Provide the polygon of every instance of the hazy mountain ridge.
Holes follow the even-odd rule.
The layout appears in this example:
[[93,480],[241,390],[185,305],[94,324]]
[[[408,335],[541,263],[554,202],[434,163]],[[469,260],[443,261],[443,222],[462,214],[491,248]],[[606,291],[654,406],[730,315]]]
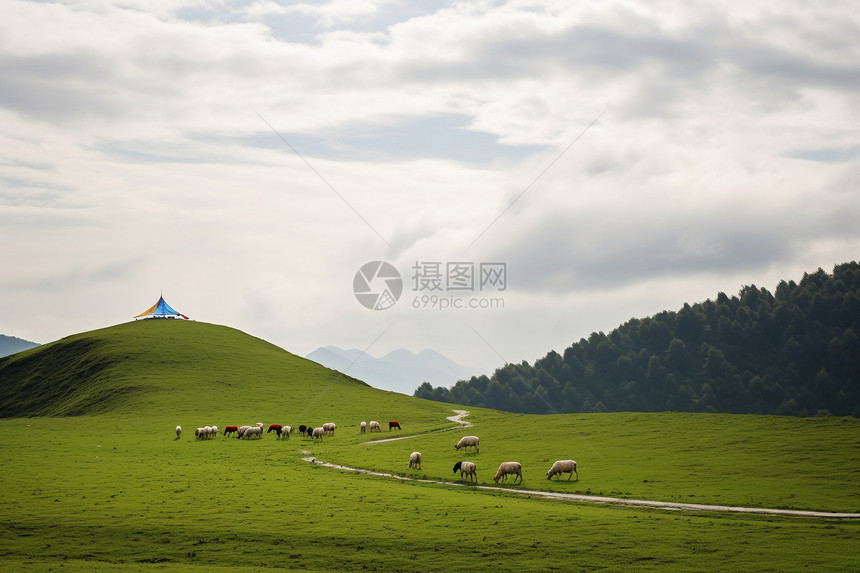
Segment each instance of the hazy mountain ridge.
[[0,334],[0,357],[5,356],[33,348],[41,344],[11,336]]
[[449,386],[460,380],[476,374],[477,370],[456,363],[434,350],[426,349],[417,354],[405,349],[398,349],[378,358],[357,349],[345,350],[332,345],[316,349],[305,357],[327,367],[360,379],[377,388],[411,395],[424,381],[436,385]]

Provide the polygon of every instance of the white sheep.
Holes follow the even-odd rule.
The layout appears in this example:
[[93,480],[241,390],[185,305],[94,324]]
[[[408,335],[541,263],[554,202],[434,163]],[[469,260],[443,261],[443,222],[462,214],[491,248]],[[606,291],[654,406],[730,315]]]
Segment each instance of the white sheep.
[[204,427],[198,427],[195,431],[195,437],[198,439],[204,439],[208,436],[209,432],[208,428]]
[[322,427],[323,427],[325,434],[333,436],[336,428],[336,424],[334,423],[324,423]]
[[288,439],[290,436],[292,430],[291,426],[287,425],[283,426],[282,426],[280,438],[283,439]]
[[502,481],[506,481],[508,475],[515,475],[514,482],[515,483],[518,476],[522,484],[522,465],[518,462],[503,462],[499,467],[494,477],[494,482],[498,483],[501,477]]
[[263,428],[259,426],[251,426],[245,430],[241,437],[245,439],[249,439],[255,437],[262,438]]
[[460,470],[461,480],[464,476],[468,476],[471,482],[473,476],[477,482],[476,468],[476,464],[472,462],[466,461],[462,461],[456,463],[453,469],[454,474],[455,473]]
[[569,473],[568,481],[574,473],[576,473],[578,481],[577,462],[573,460],[559,460],[554,462],[554,463],[547,473],[547,479],[551,479],[555,475],[559,475],[563,473]]
[[176,428],[176,435],[178,438],[181,434],[181,430],[182,432],[181,426],[177,425]]
[[210,435],[212,437],[216,437],[219,431],[218,427],[216,425],[212,425],[214,426],[211,426]]
[[479,450],[479,438],[475,436],[463,436],[455,446],[455,450],[462,448],[474,447],[477,453]]
[[244,425],[243,426],[239,426],[236,430],[237,434],[237,438],[241,438],[246,430],[252,426]]
[[381,432],[381,428],[378,421],[371,420],[369,424],[369,431],[371,432],[376,431]]
[[409,468],[421,469],[422,461],[422,456],[420,452],[416,451],[410,454],[409,463]]
[[360,433],[362,434],[366,433],[367,423],[364,421],[363,420],[360,424]]
[[318,438],[321,442],[325,434],[325,430],[321,427],[317,427],[319,428],[314,428],[312,431],[312,439],[316,440]]

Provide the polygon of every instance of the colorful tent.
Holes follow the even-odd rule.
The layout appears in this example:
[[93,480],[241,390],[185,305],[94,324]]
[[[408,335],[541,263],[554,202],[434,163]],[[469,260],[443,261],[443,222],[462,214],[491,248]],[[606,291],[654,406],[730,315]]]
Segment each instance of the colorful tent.
[[164,301],[163,296],[160,296],[158,302],[147,310],[140,314],[134,317],[136,319],[141,318],[145,319],[154,318],[183,319],[188,319],[188,317],[178,312],[171,307]]

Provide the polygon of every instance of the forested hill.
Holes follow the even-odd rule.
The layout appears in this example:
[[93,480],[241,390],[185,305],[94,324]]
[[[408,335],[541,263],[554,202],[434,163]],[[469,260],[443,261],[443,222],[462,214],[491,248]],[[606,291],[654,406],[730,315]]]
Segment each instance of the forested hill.
[[730,297],[720,291],[715,300],[685,306],[677,312],[666,311],[647,318],[630,320],[607,335],[600,331],[570,346],[562,354],[552,351],[534,363],[510,364],[496,370],[492,377],[481,376],[457,382],[451,389],[423,384],[413,393],[416,397],[522,413],[632,411],[674,411],[773,414],[809,416],[834,414],[860,416],[860,264],[852,262],[837,265],[831,275],[821,269],[804,275],[800,283],[780,281],[773,293],[753,285],[741,287],[738,295]]

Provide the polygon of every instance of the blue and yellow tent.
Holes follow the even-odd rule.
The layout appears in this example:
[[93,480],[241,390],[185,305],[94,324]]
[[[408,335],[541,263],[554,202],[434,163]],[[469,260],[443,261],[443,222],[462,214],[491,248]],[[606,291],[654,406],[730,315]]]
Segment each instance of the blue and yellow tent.
[[167,304],[161,295],[158,302],[147,310],[140,314],[134,317],[136,319],[141,318],[145,319],[152,318],[184,319],[188,320],[188,317],[178,312]]

